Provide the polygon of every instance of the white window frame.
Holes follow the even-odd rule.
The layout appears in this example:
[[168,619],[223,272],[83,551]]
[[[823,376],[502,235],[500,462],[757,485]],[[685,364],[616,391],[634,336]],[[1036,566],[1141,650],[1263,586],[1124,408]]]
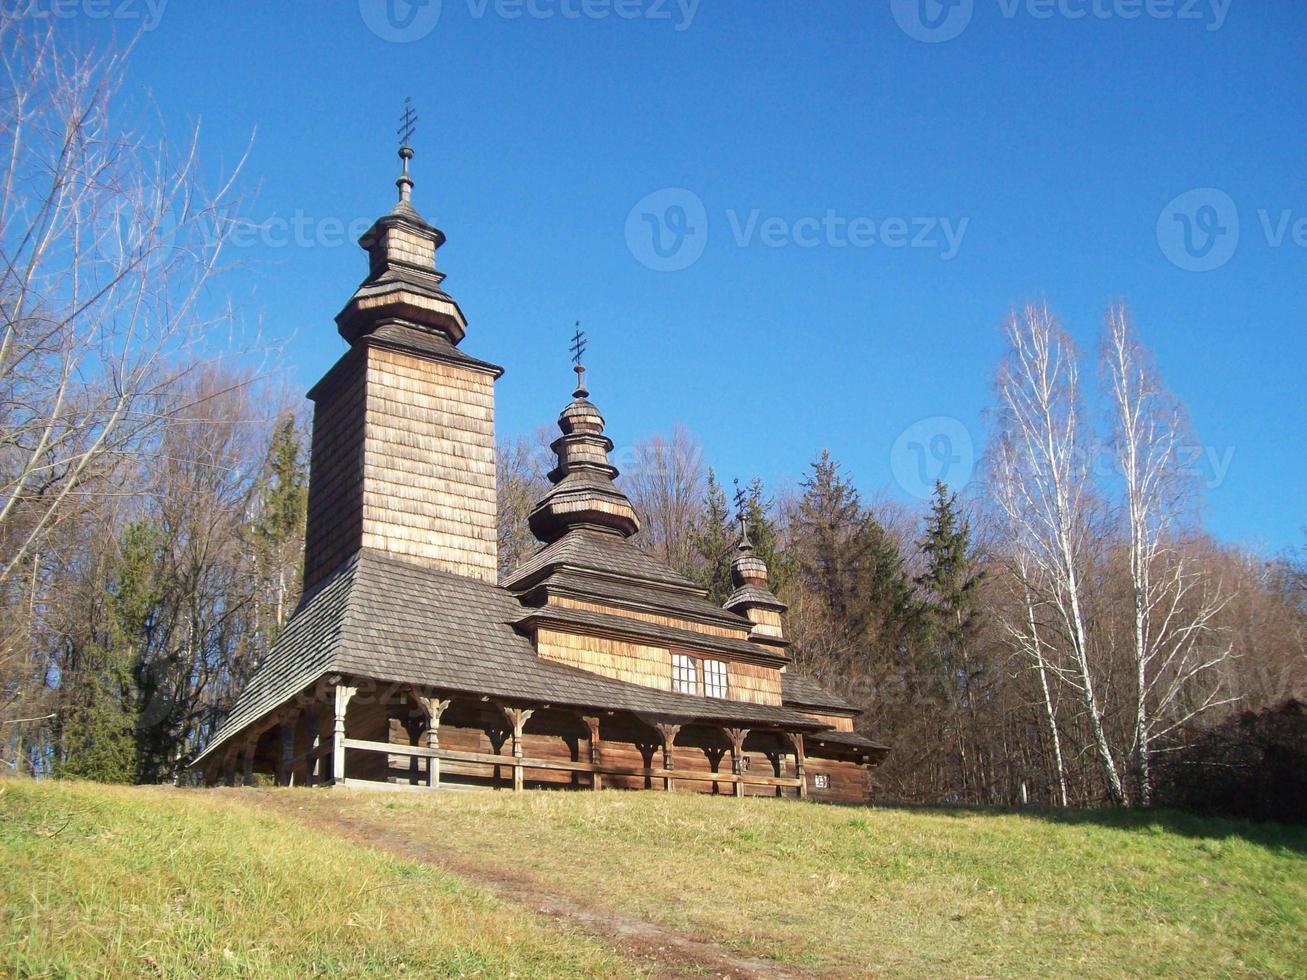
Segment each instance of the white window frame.
[[829,775],[826,773],[816,773],[814,776],[814,788],[821,790],[829,790]]
[[703,659],[702,664],[703,696],[723,699],[729,699],[729,676],[726,661]]
[[672,690],[679,693],[699,694],[699,671],[697,662],[695,658],[686,654],[673,653],[672,658]]

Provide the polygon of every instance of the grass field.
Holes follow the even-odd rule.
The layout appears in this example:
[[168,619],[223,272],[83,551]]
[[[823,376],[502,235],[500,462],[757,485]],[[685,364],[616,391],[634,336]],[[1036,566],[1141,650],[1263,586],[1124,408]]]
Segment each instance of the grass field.
[[0,782],[0,976],[162,976],[303,977],[317,974],[396,976],[615,976],[631,972],[620,958],[592,940],[503,903],[433,867],[358,848],[330,835],[310,834],[293,819],[256,807],[235,806],[216,795],[9,780]]
[[513,881],[601,914],[631,918],[802,974],[939,976],[1307,975],[1307,831],[1162,814],[1047,814],[832,807],[785,801],[648,793],[509,793],[379,794],[297,790],[176,792],[8,782],[0,799],[4,959],[13,971],[38,973],[110,959],[125,974],[156,963],[163,974],[394,973],[401,962],[415,973],[501,975],[618,975],[645,970],[608,937],[586,939],[573,928],[494,899],[430,864],[446,864],[471,881]]

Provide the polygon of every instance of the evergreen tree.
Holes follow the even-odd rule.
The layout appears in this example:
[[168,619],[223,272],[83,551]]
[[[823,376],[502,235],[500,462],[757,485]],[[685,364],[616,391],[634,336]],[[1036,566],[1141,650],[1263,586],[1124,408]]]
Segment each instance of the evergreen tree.
[[783,591],[791,578],[792,572],[788,558],[782,549],[780,530],[771,516],[771,502],[766,498],[764,485],[760,478],[755,477],[748,485],[744,492],[744,509],[749,531],[749,536],[755,555],[768,565],[771,592],[778,595]]
[[307,512],[308,470],[304,433],[293,416],[287,415],[277,423],[254,491],[253,516],[247,531],[253,550],[256,579],[260,587],[258,627],[264,635],[264,647],[270,649],[293,606],[302,571],[303,545]]
[[951,688],[956,688],[962,703],[967,704],[976,668],[971,661],[970,648],[980,621],[979,590],[982,573],[972,552],[970,526],[958,507],[956,494],[950,493],[946,485],[937,480],[921,546],[926,569],[916,580],[921,596],[926,643],[934,662],[934,671]]
[[812,475],[802,484],[804,492],[795,516],[793,566],[796,583],[818,598],[828,611],[834,627],[859,649],[849,654],[880,659],[901,659],[904,648],[915,640],[919,619],[912,594],[912,583],[904,569],[902,556],[895,540],[863,505],[857,490],[840,472],[840,466],[826,450],[812,465]]
[[717,480],[713,469],[709,467],[702,515],[694,532],[694,548],[698,558],[696,579],[708,590],[708,599],[717,605],[723,603],[733,591],[730,569],[737,540],[725,491]]
[[140,721],[144,704],[151,695],[143,665],[148,639],[163,592],[158,580],[161,563],[159,528],[151,522],[139,521],[128,526],[98,585],[95,611],[91,614],[99,625],[83,636],[69,658],[70,669],[65,688],[59,773],[107,782],[131,782],[138,777],[142,736]]

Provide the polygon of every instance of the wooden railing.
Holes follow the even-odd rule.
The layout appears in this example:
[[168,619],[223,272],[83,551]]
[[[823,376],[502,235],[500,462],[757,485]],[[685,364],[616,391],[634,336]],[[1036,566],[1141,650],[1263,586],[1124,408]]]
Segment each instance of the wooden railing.
[[[620,767],[581,761],[529,758],[506,755],[414,746],[348,738],[344,738],[342,748],[382,753],[395,756],[416,757],[458,763],[589,774],[602,777],[608,776],[662,779],[668,789],[673,781],[691,781],[771,788],[801,788],[802,780],[796,778],[683,769]],[[354,785],[362,781],[345,780],[346,785]]]

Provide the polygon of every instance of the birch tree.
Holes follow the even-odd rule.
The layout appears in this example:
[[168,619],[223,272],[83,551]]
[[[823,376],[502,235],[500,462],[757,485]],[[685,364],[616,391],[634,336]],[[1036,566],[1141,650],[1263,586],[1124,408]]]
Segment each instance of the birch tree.
[[1053,758],[1054,778],[1057,788],[1057,800],[1061,806],[1069,806],[1066,771],[1053,691],[1054,673],[1050,651],[1040,626],[1036,600],[1035,563],[1032,552],[1033,541],[1028,533],[1017,502],[1023,495],[1020,489],[1020,461],[1014,443],[1000,438],[990,455],[990,490],[1005,522],[1009,540],[1009,577],[1017,599],[1009,607],[1001,608],[998,617],[1003,633],[1021,658],[1034,670],[1038,681],[1042,713]]
[[1152,757],[1160,743],[1208,709],[1232,700],[1223,696],[1219,668],[1231,654],[1230,644],[1221,641],[1216,619],[1228,600],[1195,565],[1178,539],[1187,522],[1193,479],[1184,472],[1181,455],[1188,432],[1186,415],[1177,399],[1165,388],[1149,356],[1136,337],[1124,305],[1109,308],[1102,354],[1103,372],[1112,396],[1114,456],[1123,482],[1123,516],[1131,600],[1130,650],[1133,686],[1133,726],[1129,756],[1137,802],[1149,806],[1153,796]]
[[1045,305],[1031,305],[1011,315],[1005,330],[1009,347],[997,375],[999,445],[1006,445],[1010,499],[1007,511],[1017,549],[1028,558],[1028,585],[1053,616],[1061,656],[1050,667],[1077,692],[1108,794],[1114,803],[1126,802],[1119,765],[1106,732],[1104,700],[1096,676],[1102,665],[1088,623],[1088,561],[1094,541],[1092,468],[1080,394],[1078,356],[1074,345]]

